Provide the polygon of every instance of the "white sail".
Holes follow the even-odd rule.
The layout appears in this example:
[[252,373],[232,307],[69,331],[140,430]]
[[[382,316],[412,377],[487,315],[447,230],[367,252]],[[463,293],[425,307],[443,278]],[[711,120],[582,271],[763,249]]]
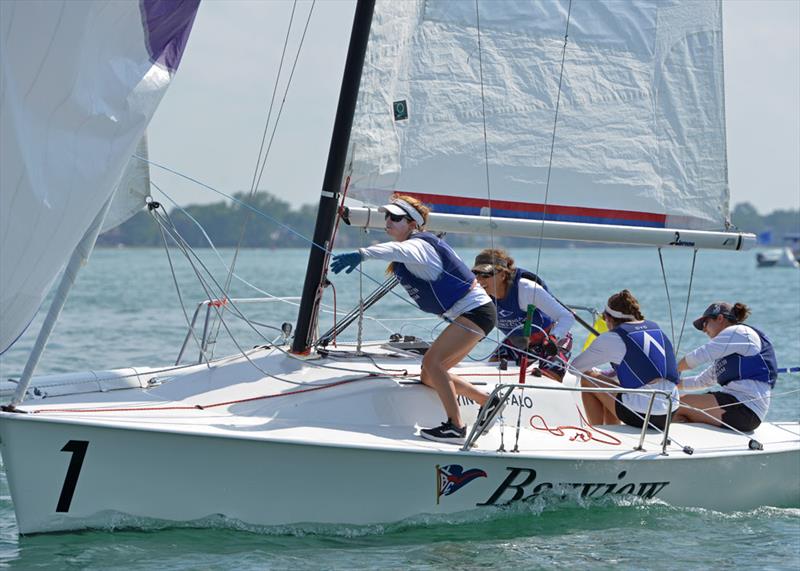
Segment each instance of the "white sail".
[[118,184],[123,169],[133,153],[178,64],[193,22],[199,0],[163,2],[157,0],[127,1],[46,1],[0,1],[0,60],[3,80],[0,92],[0,284],[0,353],[4,352],[26,328],[60,270]]
[[[708,230],[726,229],[729,215],[723,86],[721,7],[719,1],[677,2],[666,0],[574,0],[568,17],[569,0],[508,0],[468,2],[428,0],[424,2],[380,2],[376,8],[350,145],[351,178],[348,195],[378,205],[394,191],[412,194],[433,205],[438,213],[473,215],[522,218],[598,224]],[[560,89],[564,38],[570,21]],[[548,168],[553,143],[552,170]]]
[[150,176],[149,165],[146,161],[149,157],[146,133],[138,142],[134,155],[129,160],[121,176],[108,211],[104,219],[101,233],[112,229],[123,223],[142,209],[146,204],[145,200],[150,194]]

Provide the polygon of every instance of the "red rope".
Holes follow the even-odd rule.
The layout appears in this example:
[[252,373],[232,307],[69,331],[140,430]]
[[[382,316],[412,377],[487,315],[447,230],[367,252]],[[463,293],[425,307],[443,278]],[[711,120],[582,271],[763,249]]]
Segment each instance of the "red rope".
[[303,389],[288,392],[269,395],[265,395],[204,405],[178,406],[142,407],[113,408],[95,409],[39,409],[29,412],[32,414],[44,414],[53,412],[66,413],[120,412],[149,411],[186,410],[201,410],[234,404],[242,403],[294,395],[309,392],[317,391],[371,378],[380,378],[378,375],[370,374],[363,377],[339,381],[322,386]]
[[[529,422],[533,429],[546,431],[552,435],[561,437],[565,435],[565,430],[572,430],[576,433],[568,439],[572,442],[579,440],[582,442],[588,442],[593,440],[602,443],[617,446],[622,444],[621,440],[612,435],[597,428],[588,423],[578,407],[578,411],[582,421],[587,424],[590,428],[608,438],[608,440],[597,438],[592,431],[586,428],[567,425],[561,425],[557,427],[549,427],[545,419],[540,415],[531,415]],[[542,427],[536,426],[533,419],[540,419],[542,423]]]

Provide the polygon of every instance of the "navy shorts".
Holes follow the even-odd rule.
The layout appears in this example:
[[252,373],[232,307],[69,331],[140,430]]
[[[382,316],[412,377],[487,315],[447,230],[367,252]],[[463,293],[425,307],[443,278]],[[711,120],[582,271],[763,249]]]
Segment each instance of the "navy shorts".
[[761,423],[760,419],[753,410],[748,407],[731,394],[719,391],[710,393],[716,398],[718,404],[723,411],[721,417],[723,422],[733,428],[742,432],[749,432],[758,427]]
[[492,301],[462,314],[460,316],[468,319],[481,329],[484,333],[484,335],[488,335],[496,325],[497,317],[495,305]]
[[[631,426],[638,428],[642,428],[644,421],[645,413],[638,413],[631,410],[621,402],[621,395],[615,396],[615,413],[619,420],[625,424]],[[666,419],[666,415],[651,415],[649,421],[649,428],[656,428],[663,431],[665,427]]]

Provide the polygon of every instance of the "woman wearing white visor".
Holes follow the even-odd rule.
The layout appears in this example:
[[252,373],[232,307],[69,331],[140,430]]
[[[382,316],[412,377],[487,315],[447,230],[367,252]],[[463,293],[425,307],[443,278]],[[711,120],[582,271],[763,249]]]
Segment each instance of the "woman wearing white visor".
[[374,245],[351,253],[335,255],[330,269],[335,273],[351,272],[364,260],[377,259],[391,262],[390,269],[422,311],[443,316],[449,323],[424,355],[421,373],[421,382],[437,391],[448,418],[438,427],[420,430],[420,435],[425,439],[458,444],[465,442],[466,430],[457,402],[457,395],[462,395],[485,406],[488,418],[494,418],[493,409],[499,407],[499,398],[487,403],[488,396],[468,382],[449,372],[451,368],[461,362],[482,338],[494,328],[496,321],[495,305],[484,290],[476,281],[470,269],[458,256],[451,247],[432,233],[422,231],[430,209],[418,200],[407,195],[394,195],[389,203],[378,209],[385,214],[385,229],[393,241]]

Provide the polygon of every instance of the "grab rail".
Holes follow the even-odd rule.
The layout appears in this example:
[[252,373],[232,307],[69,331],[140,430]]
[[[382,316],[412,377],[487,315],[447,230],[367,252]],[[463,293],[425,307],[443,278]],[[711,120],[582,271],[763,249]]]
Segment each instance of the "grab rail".
[[[604,393],[612,392],[623,393],[650,394],[651,396],[645,416],[638,445],[633,450],[644,450],[643,445],[651,414],[652,409],[656,396],[660,395],[666,398],[668,402],[668,409],[671,413],[673,400],[670,393],[662,390],[652,389],[629,389],[620,387],[608,388],[575,387],[561,386],[547,386],[529,385],[518,383],[498,383],[489,396],[489,400],[500,394],[500,404],[495,410],[499,410],[515,389],[558,390],[573,392]],[[465,451],[469,450],[477,439],[484,433],[486,429],[479,431],[478,427],[493,420],[486,418],[486,411],[481,409],[461,450]],[[668,455],[666,449],[669,443],[669,431],[671,423],[671,414],[667,414],[663,435],[661,455]],[[501,395],[502,389],[508,389]]]

